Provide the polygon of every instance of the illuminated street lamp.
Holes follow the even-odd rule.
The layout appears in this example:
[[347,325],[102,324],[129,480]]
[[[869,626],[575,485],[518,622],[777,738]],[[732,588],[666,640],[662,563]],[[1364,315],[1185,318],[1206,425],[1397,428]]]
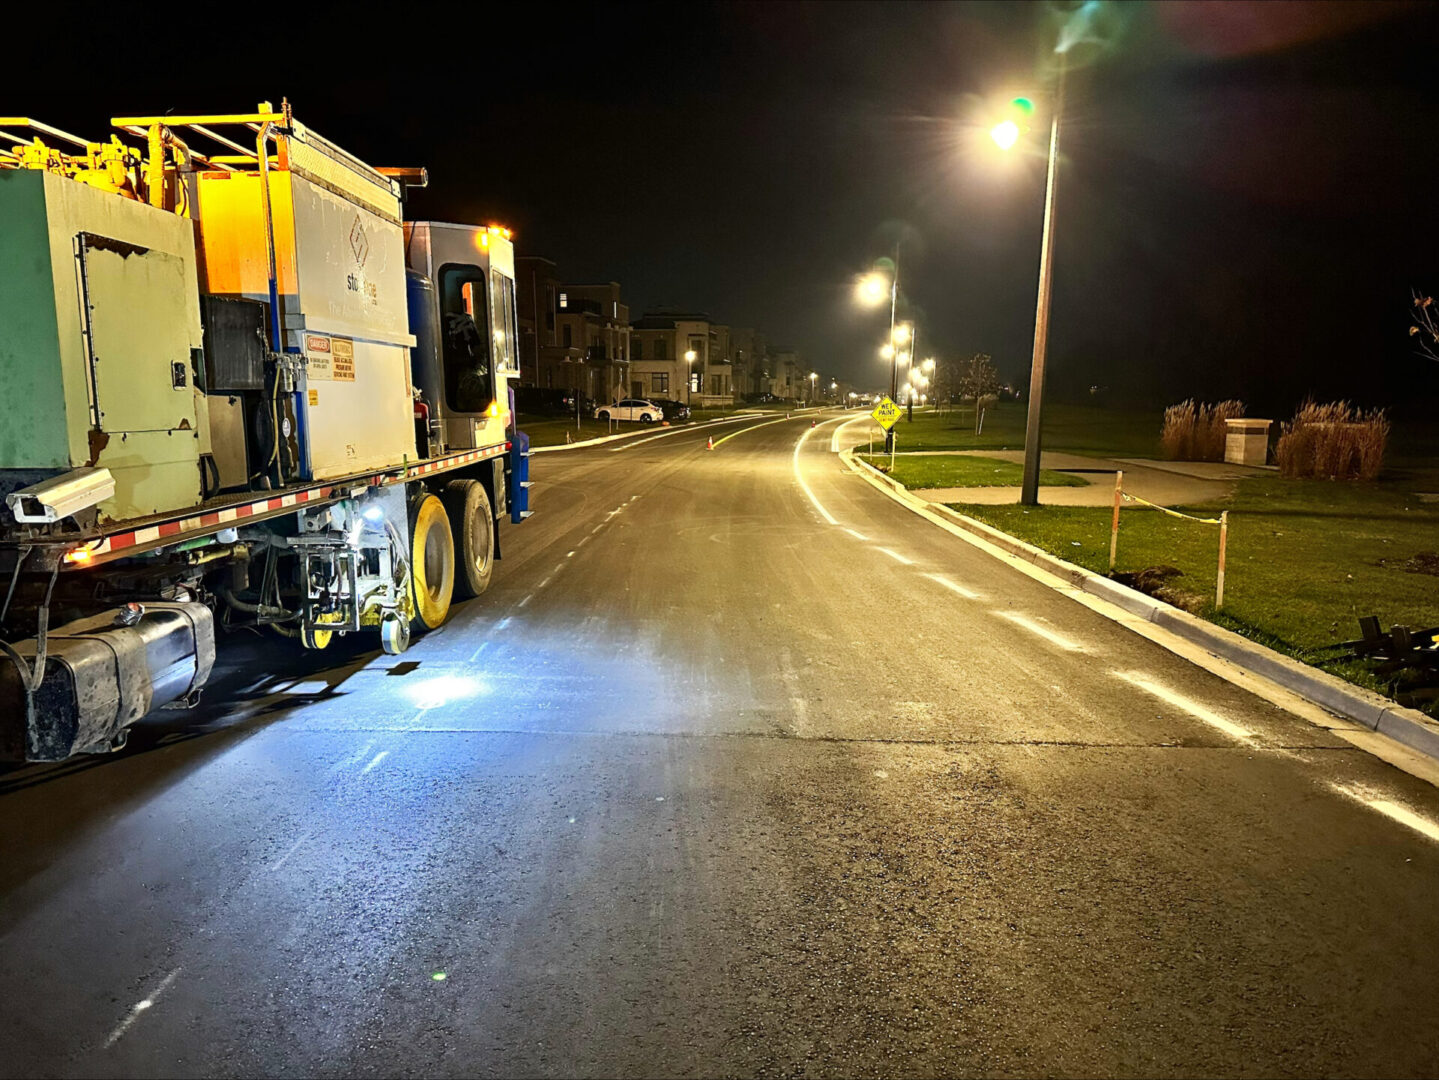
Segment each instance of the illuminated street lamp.
[[686,393],[686,408],[690,408],[693,377],[692,366],[697,358],[697,354],[695,350],[691,349],[685,352],[684,357],[687,364]]
[[815,388],[817,377],[818,377],[816,372],[812,372],[809,374],[810,386],[810,404],[813,405],[815,400]]
[[[889,341],[881,352],[882,357],[891,360],[891,400],[898,393],[898,374],[897,353],[894,347],[896,340],[896,317],[898,287],[899,247],[896,243],[893,271],[886,281],[885,275],[877,271],[866,275],[860,279],[855,293],[862,304],[873,307],[883,302],[886,282],[888,286],[890,308],[890,330]],[[894,435],[893,427],[886,429],[885,444],[886,452],[892,451]]]
[[[1026,428],[1025,451],[1020,501],[1022,505],[1038,505],[1038,484],[1040,467],[1042,406],[1052,278],[1053,235],[1059,125],[1063,108],[1065,67],[1062,54],[1051,122],[1035,330]],[[1008,150],[1016,145],[1025,123],[1033,112],[1033,102],[1021,97],[1010,101],[1009,116],[991,129],[991,137],[1001,149]]]

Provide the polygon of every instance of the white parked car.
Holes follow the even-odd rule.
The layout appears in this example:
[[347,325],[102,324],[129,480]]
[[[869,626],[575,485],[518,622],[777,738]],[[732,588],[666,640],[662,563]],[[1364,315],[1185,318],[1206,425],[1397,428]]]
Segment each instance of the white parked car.
[[613,404],[600,406],[595,410],[594,417],[600,420],[616,420],[639,421],[645,423],[657,422],[664,419],[664,411],[662,407],[650,401],[642,399],[623,399]]

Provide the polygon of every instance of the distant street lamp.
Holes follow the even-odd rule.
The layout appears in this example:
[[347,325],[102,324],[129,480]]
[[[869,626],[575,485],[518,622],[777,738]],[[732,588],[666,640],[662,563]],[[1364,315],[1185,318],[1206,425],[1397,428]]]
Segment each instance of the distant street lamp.
[[[890,331],[889,342],[881,354],[891,361],[891,383],[890,394],[892,401],[898,394],[898,355],[894,347],[896,340],[896,321],[899,263],[899,246],[897,242],[892,272],[888,280],[888,289],[890,305]],[[860,301],[868,306],[878,306],[884,299],[885,276],[877,272],[872,272],[861,279],[857,291]],[[894,433],[892,426],[885,431],[885,451],[890,452],[893,448]]]
[[691,349],[685,352],[684,357],[687,363],[686,394],[686,408],[689,409],[691,404],[691,399],[693,376],[692,366],[697,358],[697,354],[695,350]]
[[[1040,470],[1042,407],[1050,307],[1058,136],[1064,101],[1065,64],[1062,52],[1051,123],[1037,303],[1020,504],[1032,506],[1038,505],[1038,483]],[[1010,105],[1012,115],[991,129],[991,136],[1000,149],[1009,150],[1016,144],[1021,133],[1020,123],[1033,113],[1033,104],[1027,98],[1014,98]]]
[[810,386],[810,393],[809,397],[811,406],[815,403],[815,389],[817,377],[817,373],[812,372],[809,374]]

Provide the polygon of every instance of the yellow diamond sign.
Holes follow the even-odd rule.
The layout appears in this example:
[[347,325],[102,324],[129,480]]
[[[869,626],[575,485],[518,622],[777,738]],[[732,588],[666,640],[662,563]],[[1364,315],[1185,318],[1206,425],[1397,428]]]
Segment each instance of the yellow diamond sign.
[[903,409],[887,396],[878,403],[871,415],[885,430],[889,430],[903,416]]

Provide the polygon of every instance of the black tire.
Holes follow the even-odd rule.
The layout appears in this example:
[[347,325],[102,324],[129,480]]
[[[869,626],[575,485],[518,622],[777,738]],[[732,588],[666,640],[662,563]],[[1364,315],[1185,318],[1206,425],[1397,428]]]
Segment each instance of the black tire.
[[598,419],[606,421],[610,420],[611,415],[608,410],[602,410],[597,417]]
[[441,494],[452,529],[456,559],[454,594],[457,599],[467,599],[479,596],[485,592],[491,581],[494,567],[495,525],[492,504],[484,485],[477,479],[462,479],[449,482]]
[[646,412],[647,413],[642,413],[640,419],[642,423],[648,424],[653,422],[654,418],[650,413]]

